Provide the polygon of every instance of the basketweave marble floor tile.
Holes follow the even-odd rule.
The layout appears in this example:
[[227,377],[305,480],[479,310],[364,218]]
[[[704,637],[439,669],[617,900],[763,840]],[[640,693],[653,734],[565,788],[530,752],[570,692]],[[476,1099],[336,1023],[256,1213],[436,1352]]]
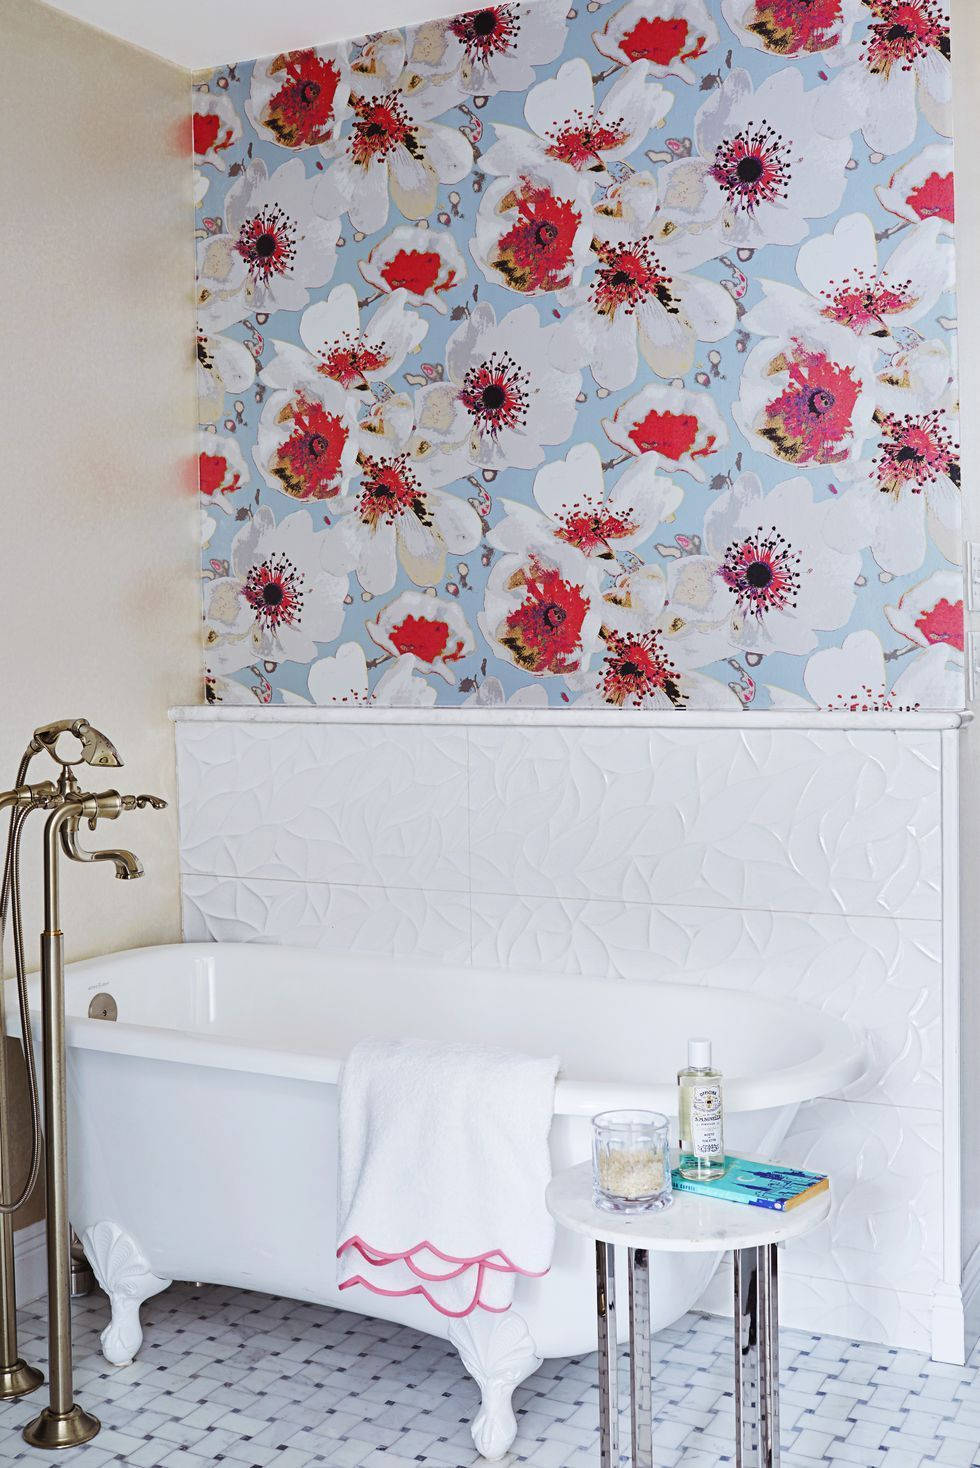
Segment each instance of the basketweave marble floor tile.
[[[110,1369],[99,1352],[99,1334],[107,1319],[107,1302],[99,1293],[74,1304],[76,1395],[104,1424],[92,1444],[58,1455],[58,1463],[90,1468],[122,1462],[138,1468],[275,1468],[469,1468],[484,1462],[473,1450],[468,1425],[478,1403],[478,1391],[448,1343],[378,1320],[239,1290],[178,1284],[143,1307],[145,1343],[135,1364]],[[783,1468],[925,1468],[980,1468],[980,1346],[964,1368],[936,1365],[919,1354],[785,1330],[781,1335]],[[717,1468],[734,1462],[730,1327],[725,1320],[691,1314],[655,1339],[653,1395],[657,1468]],[[519,1435],[503,1468],[598,1468],[596,1358],[586,1356],[548,1362],[515,1393]],[[0,1405],[0,1464],[37,1463],[45,1458],[25,1445],[19,1431],[43,1402],[37,1396]],[[45,1365],[44,1304],[36,1301],[21,1311],[21,1345],[27,1360]],[[624,1417],[621,1440],[628,1445],[628,1425]]]

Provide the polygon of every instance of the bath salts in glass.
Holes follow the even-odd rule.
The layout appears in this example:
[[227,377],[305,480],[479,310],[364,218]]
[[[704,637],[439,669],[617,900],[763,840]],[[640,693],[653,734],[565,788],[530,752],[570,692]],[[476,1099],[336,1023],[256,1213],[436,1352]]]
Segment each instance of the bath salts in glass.
[[611,1211],[626,1213],[663,1209],[670,1204],[672,1197],[667,1118],[659,1113],[642,1110],[619,1110],[601,1113],[593,1118],[593,1161],[594,1201],[598,1207]]

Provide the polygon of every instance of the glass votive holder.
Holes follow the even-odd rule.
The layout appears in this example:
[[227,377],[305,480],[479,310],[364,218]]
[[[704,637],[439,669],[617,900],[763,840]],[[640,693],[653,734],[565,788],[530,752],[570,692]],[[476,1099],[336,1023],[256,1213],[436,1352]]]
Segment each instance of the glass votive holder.
[[617,1110],[600,1113],[592,1118],[594,1199],[596,1206],[614,1212],[631,1213],[665,1209],[672,1203],[672,1190],[667,1117],[660,1113],[643,1110]]

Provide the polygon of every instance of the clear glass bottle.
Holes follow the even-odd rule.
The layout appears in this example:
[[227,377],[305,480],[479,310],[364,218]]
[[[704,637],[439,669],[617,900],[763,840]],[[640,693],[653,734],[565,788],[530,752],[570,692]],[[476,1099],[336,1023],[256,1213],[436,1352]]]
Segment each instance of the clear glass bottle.
[[679,1100],[679,1171],[684,1178],[697,1181],[709,1181],[724,1176],[726,1169],[724,1142],[724,1110],[721,1072],[712,1066],[710,1038],[694,1038],[688,1040],[688,1065],[678,1072]]

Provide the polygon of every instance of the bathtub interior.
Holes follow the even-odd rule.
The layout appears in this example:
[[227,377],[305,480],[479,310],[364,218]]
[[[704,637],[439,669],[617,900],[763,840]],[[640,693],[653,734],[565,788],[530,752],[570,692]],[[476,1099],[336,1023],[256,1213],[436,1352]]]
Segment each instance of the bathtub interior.
[[[334,1079],[355,1041],[367,1035],[475,1041],[561,1058],[561,1082],[555,1108],[581,1115],[629,1099],[674,1112],[676,1071],[685,1061],[687,1037],[700,1032],[713,1038],[716,1062],[726,1076],[729,1110],[756,1110],[810,1098],[853,1080],[861,1064],[861,1040],[843,1023],[801,1005],[715,986],[495,971],[348,955],[338,958],[280,945],[201,943],[146,948],[69,966],[67,1000],[72,1045],[141,1051],[141,1037],[164,1030],[175,1034],[172,1058],[196,1058],[194,1041],[208,1041],[210,1063],[234,1065],[243,1046],[279,1055],[284,1075],[297,1055],[323,1059],[322,1079]],[[108,1037],[104,1021],[87,1019],[90,1001],[100,992],[110,992],[118,1010],[117,1031]]]

